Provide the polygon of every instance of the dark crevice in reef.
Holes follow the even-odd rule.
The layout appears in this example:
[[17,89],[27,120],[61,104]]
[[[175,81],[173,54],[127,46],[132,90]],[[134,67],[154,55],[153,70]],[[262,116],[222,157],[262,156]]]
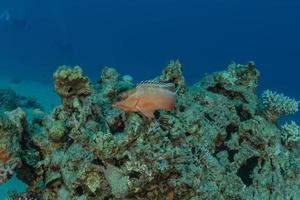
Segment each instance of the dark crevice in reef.
[[120,118],[116,119],[112,124],[108,124],[109,128],[111,133],[114,134],[124,132],[125,126],[125,125],[124,121]]
[[232,150],[228,149],[227,152],[228,150],[228,159],[230,162],[234,162],[234,156],[237,152],[238,154],[238,150]]
[[73,139],[69,137],[68,138],[66,141],[67,146],[71,146],[74,142],[74,139]]
[[160,112],[156,111],[154,113],[154,117],[155,119],[159,119],[161,115]]
[[107,196],[109,197],[105,197],[104,200],[109,200],[113,197],[111,196]]
[[245,110],[241,104],[240,106],[236,106],[237,115],[238,115],[241,121],[245,121],[251,119],[252,117],[252,115],[248,112],[250,111]]
[[230,123],[226,128],[226,135],[227,133],[225,141],[229,140],[231,138],[231,134],[235,132],[238,132],[238,125],[234,123]]
[[185,106],[183,105],[179,105],[178,108],[179,112],[184,112],[185,110]]
[[207,120],[208,120],[212,122],[214,122],[214,120],[210,117],[209,113],[206,113],[205,111],[204,116]]
[[239,100],[244,103],[247,103],[247,101],[245,97],[239,92],[234,91],[225,89],[220,83],[217,83],[216,85],[208,87],[207,90],[211,92],[223,95],[223,96],[227,97],[231,100]]
[[102,160],[98,158],[97,158],[93,160],[92,163],[93,164],[98,165],[105,166]]
[[29,185],[30,184],[35,180],[37,176],[36,174],[31,167],[24,162],[23,161],[22,167],[18,169],[16,169],[17,177],[17,178],[21,180],[25,183]]
[[238,150],[234,150],[230,149],[223,143],[219,146],[217,146],[215,151],[213,155],[216,157],[216,156],[219,152],[226,151],[228,152],[228,159],[230,162],[234,162],[234,156],[237,152],[238,154]]
[[[222,146],[226,146],[224,144],[226,136],[219,134],[215,139],[215,143],[216,151],[220,152],[221,151],[225,149],[226,148]],[[220,149],[220,151],[217,150]]]
[[242,166],[238,169],[237,174],[237,176],[239,176],[243,182],[247,187],[251,185],[253,182],[252,174],[254,169],[258,164],[258,161],[259,157],[255,156],[253,156],[245,161]]
[[[30,138],[30,135],[28,131],[29,130],[27,126],[26,121],[22,121],[22,125],[24,128],[24,130],[22,134],[22,138],[20,142],[20,144],[22,151],[21,156],[22,166],[16,170],[17,174],[17,177],[24,182],[24,183],[29,184],[36,179],[37,176],[32,165],[39,163],[37,162],[43,159],[43,156],[41,156],[41,151],[39,147],[34,144]],[[28,163],[29,159],[31,161]]]
[[234,155],[239,151],[237,150],[231,149],[227,147],[224,143],[226,141],[230,140],[231,136],[231,134],[238,131],[238,126],[234,123],[230,123],[226,128],[226,135],[225,139],[221,140],[223,139],[219,137],[218,136],[216,141],[215,143],[215,147],[216,145],[215,151],[213,155],[216,157],[217,154],[222,151],[227,151],[228,153],[228,159],[230,162],[234,162]]
[[129,158],[126,154],[124,157],[119,159],[113,158],[112,163],[113,161],[114,166],[119,167],[120,167],[124,164],[129,160]]
[[95,199],[97,196],[98,195],[91,193],[93,194],[89,194],[90,197]]
[[187,132],[186,132],[183,134],[187,137],[193,135],[191,133]]
[[167,131],[168,129],[168,128],[161,124],[161,128],[163,131]]
[[79,196],[80,196],[84,194],[84,189],[80,186],[78,186],[75,190],[75,191],[78,197]]
[[131,178],[138,179],[140,178],[142,174],[138,172],[134,171],[133,171],[129,173],[129,177]]

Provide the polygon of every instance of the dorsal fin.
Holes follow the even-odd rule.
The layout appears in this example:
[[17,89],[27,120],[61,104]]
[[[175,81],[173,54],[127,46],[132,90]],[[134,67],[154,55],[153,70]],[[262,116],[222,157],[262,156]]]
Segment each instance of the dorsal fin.
[[161,82],[154,80],[147,80],[145,81],[140,82],[137,86],[137,88],[144,87],[146,87],[161,88],[166,89],[172,91],[176,91],[175,84],[170,82],[167,83]]

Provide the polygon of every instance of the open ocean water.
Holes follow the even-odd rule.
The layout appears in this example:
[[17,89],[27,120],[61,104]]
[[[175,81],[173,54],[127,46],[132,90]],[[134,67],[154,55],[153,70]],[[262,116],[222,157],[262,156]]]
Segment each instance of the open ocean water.
[[[21,83],[31,82],[25,87],[15,87],[16,91],[24,95],[34,95],[45,106],[56,105],[59,101],[52,88],[52,75],[59,65],[80,65],[84,71],[94,82],[99,78],[101,70],[104,66],[115,67],[121,74],[129,74],[133,77],[135,82],[151,79],[158,75],[170,59],[178,59],[182,62],[186,80],[191,85],[202,78],[204,74],[224,69],[233,61],[243,64],[253,59],[261,73],[261,78],[258,93],[270,89],[294,98],[300,100],[300,0],[255,0],[249,1],[231,0],[81,0],[0,0],[0,68],[1,88],[9,86],[10,79]],[[4,199],[5,189],[10,188],[21,190],[25,186],[14,180],[0,187],[0,199]],[[300,113],[288,117],[300,124]]]

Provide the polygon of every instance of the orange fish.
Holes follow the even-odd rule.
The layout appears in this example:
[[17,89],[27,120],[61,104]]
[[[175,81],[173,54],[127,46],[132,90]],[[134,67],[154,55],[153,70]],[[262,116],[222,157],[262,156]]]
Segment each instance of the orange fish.
[[147,81],[141,83],[135,88],[124,93],[121,101],[115,103],[113,106],[123,110],[126,112],[136,112],[140,111],[140,112],[149,119],[155,118],[153,114],[156,110],[165,110],[169,111],[173,109],[176,100],[176,96],[175,85],[172,83],[161,83],[153,81]]

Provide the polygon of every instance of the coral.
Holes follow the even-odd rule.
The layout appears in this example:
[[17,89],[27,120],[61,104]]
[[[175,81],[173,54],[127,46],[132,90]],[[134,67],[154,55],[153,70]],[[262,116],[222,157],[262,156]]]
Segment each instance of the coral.
[[172,60],[163,71],[161,76],[159,78],[160,81],[165,82],[171,82],[175,83],[177,87],[184,88],[186,87],[185,79],[183,75],[182,68],[182,66],[179,60]]
[[18,102],[17,104],[18,98],[18,97],[16,93],[11,89],[1,89],[0,92],[0,96],[1,108],[4,110],[12,110],[17,108],[18,106]]
[[19,107],[20,107],[23,109],[38,109],[43,110],[42,106],[40,105],[34,97],[28,97],[17,95],[15,91],[9,88],[4,88],[6,89],[0,89],[0,111],[11,111]]
[[[122,83],[118,81],[119,75],[119,74],[115,69],[107,67],[105,67],[102,71],[100,78],[97,82],[98,84],[97,90],[99,91],[98,93],[100,100],[102,103],[111,104],[113,100],[118,94],[121,90],[127,90],[128,88],[125,83],[128,83],[128,81],[123,81],[123,83]],[[122,85],[122,87],[118,87],[118,84]]]
[[24,126],[25,114],[21,109],[18,109],[13,111],[4,113],[0,117],[0,183],[3,183],[10,179],[14,173],[16,168],[21,166],[21,147],[20,143],[21,139],[21,135],[23,131]]
[[65,140],[66,134],[66,129],[65,125],[63,121],[61,121],[57,120],[59,121],[54,121],[50,128],[48,133],[49,137],[49,139],[50,139],[55,142],[63,142]]
[[82,102],[84,98],[88,96],[92,93],[92,89],[91,84],[89,80],[86,76],[83,75],[82,69],[78,66],[71,68],[67,66],[62,66],[58,68],[58,70],[54,73],[53,77],[55,82],[55,89],[56,91],[62,99],[63,103],[65,107],[77,107],[80,100]]
[[281,134],[282,139],[286,145],[292,143],[294,143],[300,141],[300,127],[293,121],[289,122],[291,123],[285,123],[282,127],[282,136]]
[[299,101],[297,101],[282,94],[279,94],[275,92],[269,90],[265,90],[262,95],[263,101],[264,111],[267,118],[274,122],[276,122],[278,117],[283,115],[292,114],[298,111]]
[[[0,126],[0,162],[5,163],[2,172],[6,181],[15,170],[18,177],[29,185],[30,189],[42,199],[49,200],[59,199],[112,200],[122,199],[126,200],[143,199],[193,200],[232,199],[246,200],[259,199],[300,199],[300,171],[299,128],[294,122],[286,124],[279,129],[268,114],[280,115],[295,112],[298,102],[272,92],[266,93],[268,97],[264,97],[264,107],[260,107],[260,101],[256,94],[260,74],[253,61],[243,65],[231,63],[226,70],[206,75],[203,79],[190,87],[186,85],[179,61],[173,61],[153,80],[173,83],[178,91],[174,110],[155,110],[153,119],[148,119],[137,113],[125,113],[113,107],[123,93],[133,88],[132,77],[121,77],[114,68],[104,68],[96,85],[91,85],[79,67],[72,68],[62,67],[54,74],[57,93],[62,97],[63,103],[47,114],[35,109],[32,121],[27,123],[19,110],[3,115]],[[280,102],[290,102],[285,105],[272,106]],[[14,169],[13,163],[18,163]],[[19,162],[9,162],[15,160]]]
[[41,199],[39,195],[32,191],[21,193],[18,194],[17,192],[13,191],[11,191],[8,196],[6,200],[39,200]]
[[105,177],[109,184],[110,185],[112,194],[118,198],[125,198],[128,193],[129,189],[128,186],[129,180],[129,176],[122,176],[122,175],[118,168],[110,164],[108,164],[103,172]]
[[4,183],[5,182],[9,179],[11,178],[14,173],[16,168],[18,165],[18,163],[15,163],[10,166],[5,166],[5,163],[3,166],[3,163],[0,169],[0,183]]

